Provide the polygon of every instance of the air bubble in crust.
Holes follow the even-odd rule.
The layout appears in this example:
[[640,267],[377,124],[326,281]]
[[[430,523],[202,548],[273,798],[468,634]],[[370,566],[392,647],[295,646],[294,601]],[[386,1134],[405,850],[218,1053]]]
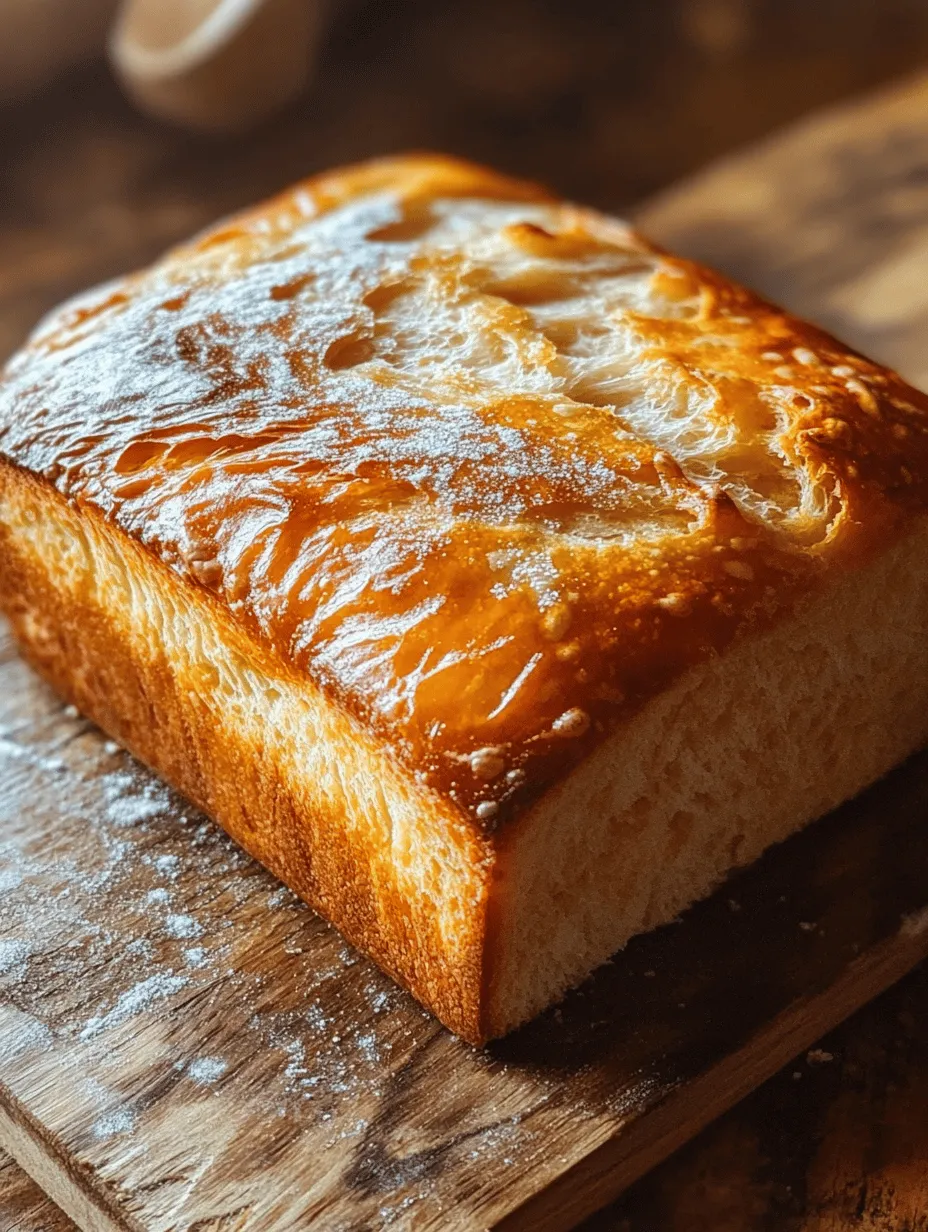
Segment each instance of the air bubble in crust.
[[338,339],[329,345],[325,353],[323,361],[326,367],[335,371],[349,369],[369,361],[375,354],[372,340],[365,335],[354,333]]

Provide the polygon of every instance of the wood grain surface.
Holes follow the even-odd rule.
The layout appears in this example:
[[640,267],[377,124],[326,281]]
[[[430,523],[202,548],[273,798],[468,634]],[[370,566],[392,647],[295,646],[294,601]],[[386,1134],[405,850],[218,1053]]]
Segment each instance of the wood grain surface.
[[584,1224],[584,1232],[920,1232],[928,1230],[928,1037],[928,969],[923,966],[824,1039],[809,1056],[802,1055],[700,1137],[637,1184],[622,1199]]
[[[928,1043],[928,969],[924,964],[821,1041],[812,1061],[802,1056],[630,1190],[622,1199],[586,1223],[582,1232],[849,1232],[925,1232],[928,1227]],[[74,1232],[75,1225],[9,1157],[0,1156],[0,1229],[4,1232]]]
[[[636,942],[561,1009],[484,1055],[456,1043],[203,821],[62,707],[4,647],[0,649],[0,877],[0,1064],[4,1134],[86,1227],[207,1229],[321,1227],[567,1226],[784,1061],[928,949],[928,762],[919,758],[852,807],[787,844],[671,929]],[[720,174],[646,214],[653,233],[733,271],[882,356],[918,378],[918,276],[907,282],[926,222],[925,86],[917,85],[869,110],[831,119]],[[911,1136],[928,1084],[902,1062],[915,1048],[915,1010],[902,1005],[887,1037],[881,1017],[832,1059],[810,1058],[788,1072],[793,1106],[812,1083],[832,1084],[833,1098],[817,1123],[838,1146],[815,1149],[804,1188],[821,1199],[816,1212],[791,1210],[773,1162],[771,1121],[786,1116],[776,1082],[757,1095],[756,1122],[730,1119],[655,1182],[650,1179],[596,1227],[779,1228],[789,1216],[820,1232],[847,1225],[921,1229],[925,1154]],[[899,1067],[898,1078],[875,1081],[868,1068],[888,1040]],[[842,1131],[872,1103],[890,1128]],[[715,1222],[687,1222],[686,1209],[712,1213]],[[849,226],[839,220],[842,173]]]
[[676,924],[636,941],[558,1008],[482,1053],[453,1038],[208,822],[61,703],[21,662],[8,641],[0,642],[0,991],[0,1141],[82,1228],[93,1230],[376,1228],[386,1224],[421,1229],[570,1227],[928,954],[928,754],[917,758],[848,807],[774,851]]
[[6,1153],[0,1153],[0,1229],[4,1232],[73,1232],[75,1225],[59,1208],[55,1206],[40,1187]]

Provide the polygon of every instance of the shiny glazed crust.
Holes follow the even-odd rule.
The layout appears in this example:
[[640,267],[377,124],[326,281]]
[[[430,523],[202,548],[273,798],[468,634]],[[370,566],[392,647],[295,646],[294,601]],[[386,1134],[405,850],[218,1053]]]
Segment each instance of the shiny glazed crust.
[[410,771],[458,803],[480,829],[495,829],[683,670],[776,614],[924,506],[928,484],[928,401],[894,376],[706,270],[655,252],[622,224],[549,198],[541,190],[445,159],[399,159],[320,177],[205,235],[155,266],[56,312],[11,366],[0,398],[0,450],[108,520],[227,606],[237,621],[365,725]]
[[0,460],[0,573],[4,581],[4,606],[20,643],[31,662],[59,692],[220,823],[234,838],[460,1034],[475,1041],[483,1038],[481,991],[489,853],[459,814],[403,775],[350,717],[328,705],[235,624],[219,604],[115,532],[93,509],[76,510],[45,484]]
[[[344,869],[323,884],[292,870],[306,815],[328,814],[326,844],[353,829],[349,806],[302,801],[283,819],[257,786],[246,826],[178,750],[161,754],[129,731],[129,680],[142,672],[129,626],[119,626],[127,657],[118,680],[78,688],[70,664],[76,633],[44,661],[30,630],[56,610],[33,569],[43,552],[5,517],[3,599],[32,658],[91,714],[212,812],[242,841],[465,1036],[485,1038],[483,920],[495,856],[547,798],[680,679],[749,634],[758,636],[906,535],[928,504],[928,400],[897,377],[708,270],[658,251],[619,222],[555,199],[543,190],[451,159],[410,156],[313,178],[172,252],[151,268],[82,297],[52,314],[10,365],[0,390],[0,475],[8,493],[38,492],[41,518],[82,521],[133,565],[138,585],[181,596],[267,677],[285,679],[357,735],[370,766],[384,768],[418,804],[420,830],[447,830],[457,892],[471,903],[472,925],[445,923],[431,936],[416,923],[394,931],[374,905],[361,925],[352,895],[374,904],[386,880],[353,891],[350,868],[370,866],[373,834],[344,847]],[[196,708],[152,684],[149,704],[197,732]],[[74,628],[95,622],[75,586]],[[248,838],[259,814],[268,833]]]

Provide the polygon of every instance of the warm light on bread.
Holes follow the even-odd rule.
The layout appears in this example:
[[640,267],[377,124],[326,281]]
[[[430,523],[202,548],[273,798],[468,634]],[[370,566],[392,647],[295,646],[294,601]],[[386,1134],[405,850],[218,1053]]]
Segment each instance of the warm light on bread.
[[382,161],[317,178],[177,249],[154,267],[63,306],[12,361],[0,390],[0,562],[3,604],[27,656],[70,699],[191,798],[459,1033],[476,1042],[504,1033],[544,1008],[637,933],[671,919],[731,871],[871,782],[928,738],[928,400],[892,374],[711,272],[655,250],[621,223],[551,198],[542,190],[453,160],[420,157]]

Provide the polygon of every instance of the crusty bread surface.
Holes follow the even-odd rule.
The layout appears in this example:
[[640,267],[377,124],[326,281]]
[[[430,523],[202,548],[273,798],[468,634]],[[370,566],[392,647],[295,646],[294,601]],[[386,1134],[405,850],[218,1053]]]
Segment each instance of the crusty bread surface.
[[26,655],[62,693],[191,798],[457,1032],[476,1043],[504,1033],[543,1009],[635,934],[672,918],[740,865],[873,781],[928,738],[928,400],[897,377],[715,274],[655,250],[621,223],[551,198],[545,191],[450,159],[391,159],[313,179],[51,316],[9,366],[0,389],[0,597]]

